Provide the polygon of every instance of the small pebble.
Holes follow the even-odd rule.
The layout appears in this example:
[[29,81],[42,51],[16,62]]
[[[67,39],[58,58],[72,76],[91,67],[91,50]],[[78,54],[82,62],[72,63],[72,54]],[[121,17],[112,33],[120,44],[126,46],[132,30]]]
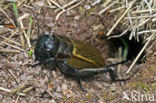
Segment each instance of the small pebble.
[[22,61],[19,61],[19,65],[22,65]]
[[62,85],[62,90],[65,91],[67,90],[67,85],[65,84]]
[[50,100],[50,102],[48,103],[56,103],[56,101],[54,100]]
[[65,0],[58,0],[59,4],[61,5],[65,5],[66,4]]
[[50,27],[54,28],[55,24],[53,22],[49,22],[51,23],[47,24],[48,27]]
[[90,5],[94,6],[100,3],[102,1],[100,0],[94,0],[94,2]]
[[57,97],[58,98],[62,98],[63,97],[61,93],[53,92],[53,95]]
[[104,82],[103,85],[105,87],[109,87],[110,85],[109,84]]
[[72,15],[68,10],[66,13],[67,18],[68,17],[72,16]]
[[79,20],[80,18],[80,16],[78,15],[74,17],[74,20]]
[[35,5],[40,7],[44,6],[44,2],[43,1],[39,1],[34,3]]
[[87,10],[89,10],[90,9],[90,5],[86,5],[83,7]]
[[61,92],[61,87],[59,85],[56,89],[56,92]]
[[99,88],[103,88],[102,84],[98,83],[100,82],[95,82],[95,85]]
[[23,81],[27,80],[27,76],[23,75],[21,77],[22,82]]
[[99,103],[104,103],[103,99],[101,97],[98,102]]
[[4,96],[0,94],[0,101],[3,97]]
[[67,99],[68,98],[72,97],[72,94],[66,94]]
[[111,92],[115,92],[116,91],[116,87],[114,83],[111,87]]

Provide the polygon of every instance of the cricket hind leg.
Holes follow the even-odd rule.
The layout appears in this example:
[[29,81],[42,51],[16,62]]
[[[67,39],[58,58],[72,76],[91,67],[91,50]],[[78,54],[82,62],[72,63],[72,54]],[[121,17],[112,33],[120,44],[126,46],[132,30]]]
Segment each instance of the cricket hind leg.
[[79,70],[75,69],[77,68],[70,67],[67,63],[66,65],[66,61],[64,61],[64,64],[63,62],[60,68],[59,68],[62,74],[64,74],[66,76],[71,77],[76,81],[80,88],[83,92],[87,92],[86,91],[83,87],[81,83],[81,79],[80,75]]
[[118,77],[116,72],[115,71],[114,69],[113,71],[110,67],[109,69],[109,75],[112,81],[115,82],[120,81],[124,81],[122,82],[129,80],[130,78],[121,79],[117,79],[117,77]]
[[95,75],[104,73],[108,72],[110,77],[113,82],[120,81],[125,81],[129,79],[130,78],[124,79],[117,79],[117,77],[118,77],[116,72],[115,71],[115,70],[110,69],[112,68],[107,67],[103,67],[101,68],[88,68],[80,70],[79,71],[80,75],[81,73],[81,77],[90,77]]
[[84,89],[81,83],[81,79],[79,78],[77,78],[76,81],[80,88],[83,92],[87,92],[88,91]]

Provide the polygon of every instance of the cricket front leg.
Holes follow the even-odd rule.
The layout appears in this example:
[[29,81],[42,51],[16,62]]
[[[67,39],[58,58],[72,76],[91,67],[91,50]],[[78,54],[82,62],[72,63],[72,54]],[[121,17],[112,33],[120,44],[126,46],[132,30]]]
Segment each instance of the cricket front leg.
[[46,64],[48,62],[54,62],[54,58],[49,58],[43,61],[41,61],[35,64],[27,64],[27,66],[30,66],[34,68],[35,67],[39,65]]

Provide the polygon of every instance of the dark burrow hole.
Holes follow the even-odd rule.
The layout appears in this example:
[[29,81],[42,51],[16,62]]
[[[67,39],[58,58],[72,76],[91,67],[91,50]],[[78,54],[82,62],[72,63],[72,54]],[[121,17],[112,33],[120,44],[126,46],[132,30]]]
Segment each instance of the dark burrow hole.
[[[133,37],[130,41],[129,38],[130,32],[126,33],[128,34],[121,36],[123,37],[113,38],[108,40],[109,44],[111,48],[110,47],[111,51],[110,49],[111,52],[112,50],[111,57],[114,57],[118,52],[119,47],[122,47],[122,53],[124,52],[125,48],[125,42],[128,48],[127,51],[128,49],[127,56],[127,60],[134,60],[135,58],[143,47],[144,46],[143,42],[143,38],[141,37],[137,38],[140,40],[138,42],[137,39]],[[138,58],[137,64],[143,63],[145,59],[144,56],[145,58],[145,52],[143,52],[139,59]]]

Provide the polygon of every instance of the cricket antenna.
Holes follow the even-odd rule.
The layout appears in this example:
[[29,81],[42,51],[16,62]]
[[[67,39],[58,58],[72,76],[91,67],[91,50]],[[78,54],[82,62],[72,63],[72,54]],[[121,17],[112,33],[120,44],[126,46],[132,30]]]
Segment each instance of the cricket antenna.
[[33,13],[34,16],[37,24],[37,28],[38,36],[39,37],[40,32],[39,27],[39,23],[37,17],[39,15],[36,15]]

